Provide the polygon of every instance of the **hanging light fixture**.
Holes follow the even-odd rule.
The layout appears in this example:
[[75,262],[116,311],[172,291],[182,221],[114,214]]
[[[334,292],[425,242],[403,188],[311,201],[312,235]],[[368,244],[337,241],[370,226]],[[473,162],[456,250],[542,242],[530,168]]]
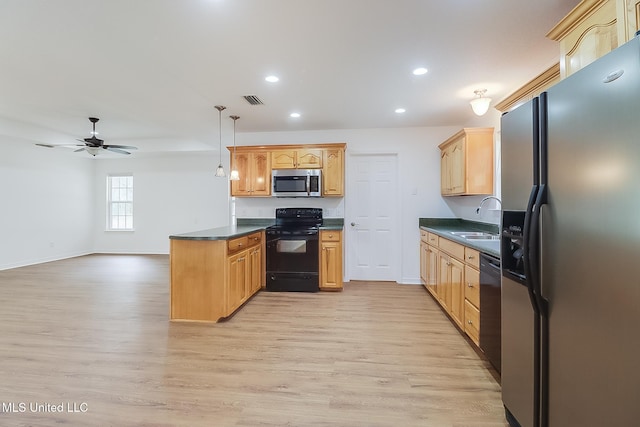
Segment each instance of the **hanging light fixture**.
[[224,177],[226,176],[222,163],[221,158],[222,152],[221,148],[222,146],[221,123],[221,113],[226,107],[224,106],[218,105],[214,107],[218,110],[219,114],[219,153],[220,159],[219,164],[216,170],[215,175],[217,177]]
[[235,181],[239,180],[240,179],[238,169],[237,171],[236,164],[236,151],[235,134],[236,122],[240,117],[236,115],[231,115],[230,118],[233,119],[233,167],[230,173],[230,180]]
[[477,97],[470,101],[471,106],[473,110],[476,115],[481,116],[485,114],[488,110],[491,102],[491,98],[484,97],[485,92],[486,94],[486,89],[479,89],[474,91]]

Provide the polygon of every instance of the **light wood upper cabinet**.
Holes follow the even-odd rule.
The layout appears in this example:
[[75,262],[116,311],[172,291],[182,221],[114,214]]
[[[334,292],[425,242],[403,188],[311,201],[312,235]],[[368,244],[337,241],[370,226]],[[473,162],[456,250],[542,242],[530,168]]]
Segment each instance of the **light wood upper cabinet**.
[[559,42],[559,63],[552,66],[496,104],[495,108],[502,112],[508,111],[520,104],[538,95],[556,83],[624,43],[632,39],[640,27],[640,0],[583,0],[547,34],[548,38]]
[[231,195],[242,197],[271,196],[271,169],[322,169],[322,196],[333,197],[344,197],[345,168],[344,161],[345,143],[324,143],[322,144],[290,145],[258,146],[246,146],[236,147],[235,152],[233,147],[227,147],[231,153],[231,165],[239,171],[240,181],[231,181]]
[[232,153],[232,170],[234,167],[238,170],[240,179],[237,181],[231,181],[231,196],[269,196],[271,193],[271,159],[268,152],[262,151],[255,152],[237,152],[234,157]]
[[548,38],[560,42],[560,70],[561,78],[567,77],[580,69],[633,38],[640,27],[640,0],[583,0],[547,34]]
[[559,23],[548,33],[547,37],[560,43],[560,67],[561,79],[566,77],[619,46],[618,23],[616,9],[616,0],[585,0],[579,4]]
[[493,181],[494,171],[493,128],[465,128],[438,146],[441,151],[441,194],[446,196],[459,195],[477,195],[493,193]]
[[323,150],[323,184],[323,196],[344,196],[344,158],[343,160],[344,147],[337,147],[335,148],[328,148]]
[[316,169],[322,167],[322,149],[287,149],[285,150],[276,150],[271,153],[271,165],[272,169],[292,169],[296,168],[301,169]]
[[624,33],[624,40],[626,41],[631,40],[640,29],[640,0],[617,0],[618,17],[618,21],[625,24]]

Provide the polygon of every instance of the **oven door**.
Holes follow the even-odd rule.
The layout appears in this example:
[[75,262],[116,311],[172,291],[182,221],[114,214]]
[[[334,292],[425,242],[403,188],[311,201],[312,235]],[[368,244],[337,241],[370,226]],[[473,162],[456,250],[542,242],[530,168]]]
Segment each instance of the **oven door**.
[[282,273],[282,272],[299,273],[308,273],[317,274],[319,269],[319,243],[317,230],[308,230],[306,231],[296,231],[292,232],[280,231],[268,232],[267,239],[267,251],[266,258],[267,264],[266,268],[267,272]]

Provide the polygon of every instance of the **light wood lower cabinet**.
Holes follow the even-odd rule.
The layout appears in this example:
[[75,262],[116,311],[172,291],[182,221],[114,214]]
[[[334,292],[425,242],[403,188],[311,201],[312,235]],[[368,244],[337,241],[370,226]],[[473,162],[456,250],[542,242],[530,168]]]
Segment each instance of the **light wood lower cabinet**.
[[438,266],[439,256],[438,243],[438,236],[421,230],[420,255],[420,275],[423,286],[437,299]]
[[343,290],[342,251],[342,232],[334,230],[321,230],[320,235],[320,288],[322,290]]
[[423,284],[459,328],[466,333],[473,342],[479,346],[480,315],[479,251],[420,229],[420,276]]
[[264,272],[264,232],[260,231],[249,235],[227,240],[193,240],[171,239],[170,244],[170,320],[186,320],[215,322],[232,314],[253,295],[262,288],[265,279]]

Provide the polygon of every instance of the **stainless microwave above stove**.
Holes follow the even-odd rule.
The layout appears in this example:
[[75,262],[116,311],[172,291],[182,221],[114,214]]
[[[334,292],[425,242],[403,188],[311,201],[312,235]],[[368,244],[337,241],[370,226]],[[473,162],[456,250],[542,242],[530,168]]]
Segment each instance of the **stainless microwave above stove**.
[[322,174],[320,169],[277,169],[272,171],[272,180],[273,188],[272,195],[276,197],[321,197],[322,179]]

